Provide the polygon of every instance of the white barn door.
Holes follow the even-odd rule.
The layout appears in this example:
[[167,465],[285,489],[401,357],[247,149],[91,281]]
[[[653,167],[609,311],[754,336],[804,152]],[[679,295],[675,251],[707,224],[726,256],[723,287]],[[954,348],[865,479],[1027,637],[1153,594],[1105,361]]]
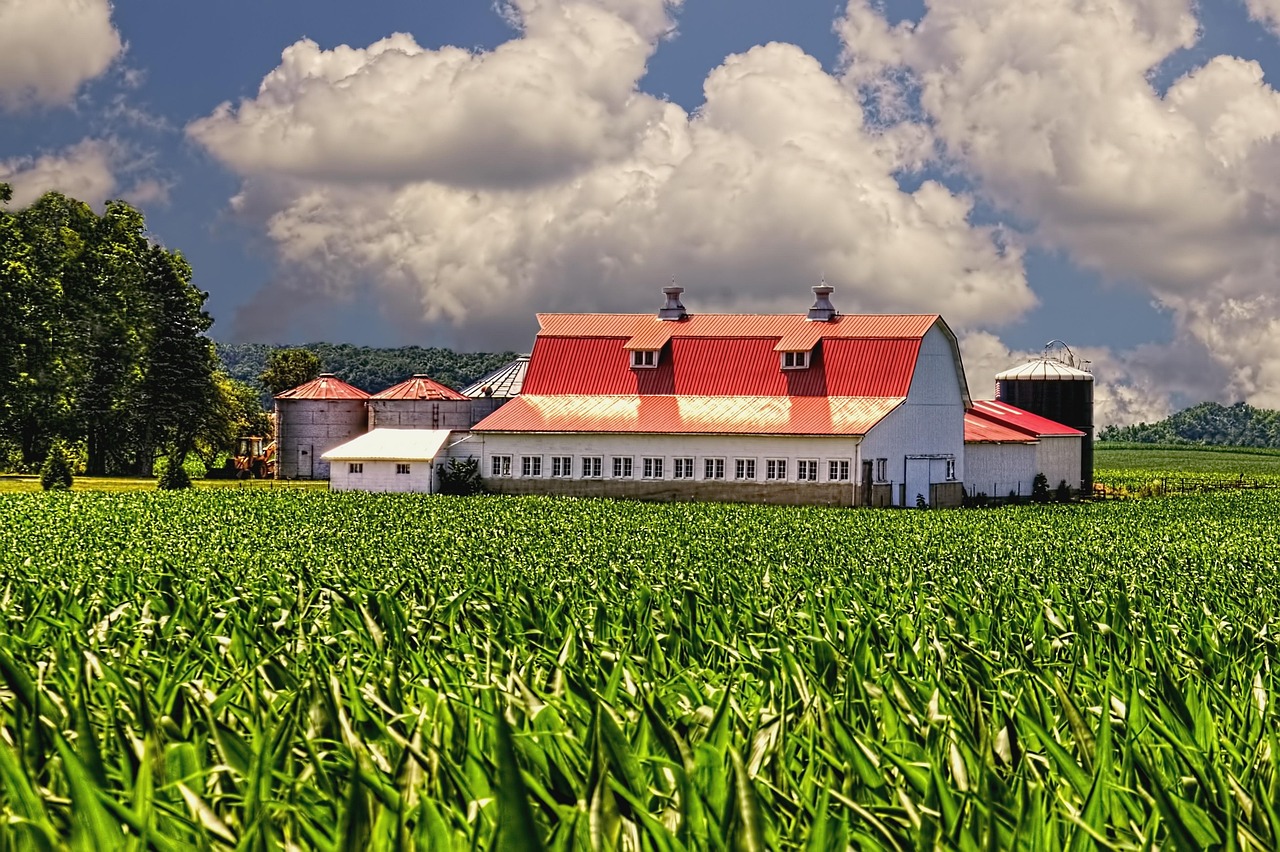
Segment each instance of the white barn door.
[[930,495],[930,477],[931,459],[925,458],[907,458],[905,480],[906,487],[904,505],[910,508],[917,506],[917,495],[922,495],[927,505]]

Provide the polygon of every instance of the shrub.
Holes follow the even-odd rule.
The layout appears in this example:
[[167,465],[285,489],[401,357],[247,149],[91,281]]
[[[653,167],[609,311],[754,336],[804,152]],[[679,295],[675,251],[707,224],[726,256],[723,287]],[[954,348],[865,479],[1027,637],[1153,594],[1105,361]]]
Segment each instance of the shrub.
[[1071,489],[1065,480],[1061,480],[1055,491],[1055,496],[1057,501],[1063,503],[1070,502],[1071,498]]
[[1032,492],[1031,497],[1032,501],[1039,503],[1048,502],[1050,498],[1050,494],[1047,476],[1042,472],[1036,474],[1033,480]]
[[63,448],[59,445],[55,445],[49,452],[41,469],[41,485],[44,490],[70,490],[73,480],[72,472],[69,461]]
[[458,459],[454,458],[439,466],[440,486],[440,493],[450,495],[458,495],[463,496],[481,493],[483,486],[479,471],[479,462],[476,458]]
[[168,464],[160,474],[157,481],[157,488],[161,490],[178,490],[187,489],[192,487],[191,477],[181,463],[175,463],[176,459],[170,458]]

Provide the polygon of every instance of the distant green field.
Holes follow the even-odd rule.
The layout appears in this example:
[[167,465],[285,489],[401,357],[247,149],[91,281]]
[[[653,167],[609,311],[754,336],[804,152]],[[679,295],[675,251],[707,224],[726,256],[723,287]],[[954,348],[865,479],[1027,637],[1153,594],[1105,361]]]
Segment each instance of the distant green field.
[[1182,484],[1240,481],[1280,485],[1280,450],[1236,447],[1197,447],[1131,444],[1110,444],[1103,442],[1095,446],[1095,480],[1112,487],[1137,488],[1158,481]]
[[[76,477],[73,482],[72,491],[109,492],[113,493],[156,490],[156,479],[135,477]],[[287,488],[316,488],[327,489],[328,481],[225,480],[196,479],[192,481],[196,488],[212,488],[216,489],[237,488],[260,489]],[[37,492],[41,490],[39,477],[34,475],[0,475],[0,494],[9,493]]]

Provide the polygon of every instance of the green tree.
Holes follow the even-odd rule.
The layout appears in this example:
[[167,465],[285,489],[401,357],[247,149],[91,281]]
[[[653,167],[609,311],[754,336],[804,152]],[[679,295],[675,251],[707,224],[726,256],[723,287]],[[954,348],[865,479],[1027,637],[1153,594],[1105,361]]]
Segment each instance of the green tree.
[[221,452],[234,450],[237,438],[241,436],[265,436],[271,434],[271,419],[260,403],[258,391],[250,385],[232,378],[220,369],[213,374],[214,402],[197,435],[195,450],[209,467]]
[[259,377],[262,384],[273,396],[317,378],[321,369],[321,362],[317,355],[305,348],[286,348],[272,351],[268,357],[265,368]]

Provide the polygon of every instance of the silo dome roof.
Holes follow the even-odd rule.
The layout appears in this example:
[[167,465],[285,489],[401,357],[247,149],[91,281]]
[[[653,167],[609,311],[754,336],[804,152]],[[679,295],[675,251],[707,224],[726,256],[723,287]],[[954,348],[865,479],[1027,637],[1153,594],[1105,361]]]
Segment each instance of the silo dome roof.
[[1094,377],[1091,373],[1071,366],[1054,358],[1040,358],[1000,373],[995,377],[996,381],[1036,380],[1041,381],[1093,381]]

